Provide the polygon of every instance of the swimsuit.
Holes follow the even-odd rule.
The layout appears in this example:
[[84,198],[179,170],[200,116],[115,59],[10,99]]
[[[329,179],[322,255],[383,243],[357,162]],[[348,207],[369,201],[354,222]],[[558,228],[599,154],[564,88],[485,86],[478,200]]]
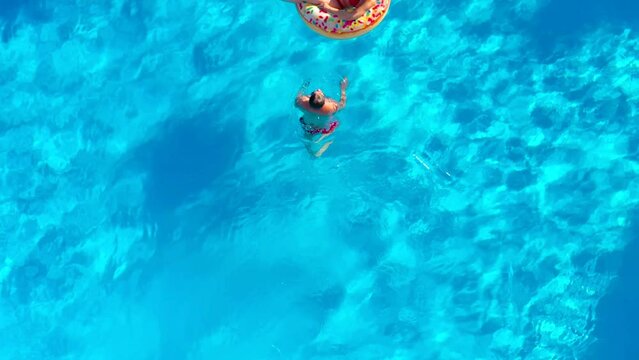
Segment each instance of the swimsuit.
[[328,128],[319,128],[309,124],[305,123],[304,118],[302,117],[301,116],[299,120],[301,124],[303,129],[306,133],[310,135],[323,134],[325,135],[330,134],[336,129],[339,124],[339,122],[338,121],[334,121],[330,123]]
[[340,5],[342,9],[355,8],[359,5],[360,0],[339,0]]

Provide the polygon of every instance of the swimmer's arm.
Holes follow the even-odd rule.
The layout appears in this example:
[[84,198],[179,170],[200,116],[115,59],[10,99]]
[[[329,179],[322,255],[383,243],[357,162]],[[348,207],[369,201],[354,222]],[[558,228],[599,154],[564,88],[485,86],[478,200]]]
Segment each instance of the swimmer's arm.
[[337,105],[337,110],[340,110],[344,108],[345,107],[347,98],[345,89],[342,89],[341,93],[340,100],[336,105]]
[[310,84],[310,81],[306,80],[302,83],[302,84],[298,90],[295,100],[295,105],[300,108],[302,104],[306,101],[308,101],[308,96],[303,96],[304,93],[307,89]]
[[298,94],[296,98],[295,99],[295,106],[299,108],[304,109],[304,104],[308,102],[309,101],[308,96]]
[[336,104],[336,111],[343,109],[345,107],[347,98],[346,93],[346,89],[348,85],[348,80],[345,76],[344,78],[340,84],[341,93],[340,97],[340,101]]

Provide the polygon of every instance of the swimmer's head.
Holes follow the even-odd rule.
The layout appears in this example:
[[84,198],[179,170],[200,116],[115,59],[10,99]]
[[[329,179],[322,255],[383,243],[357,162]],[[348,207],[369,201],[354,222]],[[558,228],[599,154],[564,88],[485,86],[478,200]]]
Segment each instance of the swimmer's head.
[[313,108],[318,109],[322,108],[325,103],[325,96],[323,92],[319,89],[312,92],[309,99],[309,105]]

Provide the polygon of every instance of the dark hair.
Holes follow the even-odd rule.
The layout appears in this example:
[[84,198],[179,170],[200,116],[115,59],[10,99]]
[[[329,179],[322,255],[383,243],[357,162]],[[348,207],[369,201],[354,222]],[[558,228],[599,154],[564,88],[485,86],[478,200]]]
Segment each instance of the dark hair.
[[322,108],[325,103],[325,98],[323,94],[318,93],[317,89],[316,91],[312,92],[309,99],[309,105],[313,108],[318,109]]

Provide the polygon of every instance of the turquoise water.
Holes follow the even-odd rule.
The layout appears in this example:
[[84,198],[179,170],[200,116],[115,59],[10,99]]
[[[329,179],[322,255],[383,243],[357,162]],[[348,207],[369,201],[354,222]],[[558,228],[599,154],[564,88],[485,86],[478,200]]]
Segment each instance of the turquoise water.
[[[402,359],[639,359],[639,326],[636,254],[639,229],[639,7],[629,0],[600,1],[548,0],[394,1],[386,21],[371,33],[356,40],[336,41],[318,37],[299,20],[292,6],[281,2],[100,0],[88,1],[0,0],[0,157],[0,359]],[[302,146],[293,98],[304,79],[335,97],[342,75],[349,76],[348,102],[333,144],[321,159],[313,160]]]

